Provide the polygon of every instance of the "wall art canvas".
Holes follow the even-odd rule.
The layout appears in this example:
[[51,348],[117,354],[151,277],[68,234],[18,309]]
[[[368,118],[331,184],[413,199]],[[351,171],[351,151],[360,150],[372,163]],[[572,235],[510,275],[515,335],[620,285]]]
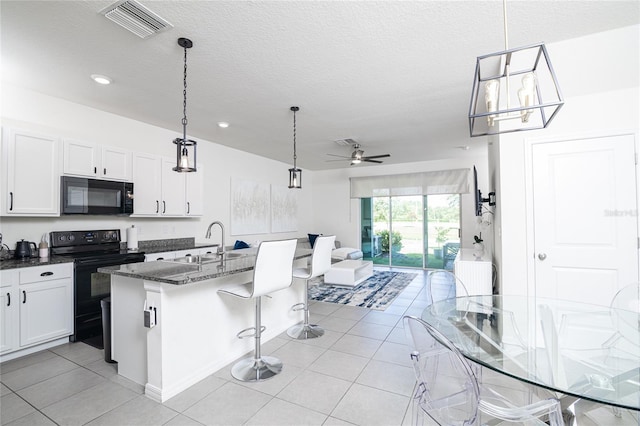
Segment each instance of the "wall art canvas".
[[231,179],[231,235],[263,234],[269,232],[270,205],[270,188],[269,184],[255,182],[234,178]]
[[299,190],[291,189],[285,186],[273,185],[271,187],[271,233],[290,232],[298,231],[297,221],[298,211],[298,196]]

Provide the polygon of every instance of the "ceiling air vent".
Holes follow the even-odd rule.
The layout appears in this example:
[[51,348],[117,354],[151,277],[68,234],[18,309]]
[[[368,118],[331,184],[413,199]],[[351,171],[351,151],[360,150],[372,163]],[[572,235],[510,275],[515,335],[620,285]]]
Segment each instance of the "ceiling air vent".
[[345,138],[347,139],[341,139],[333,141],[338,145],[341,146],[351,146],[357,143],[356,142],[356,141],[350,138]]
[[99,12],[112,21],[140,37],[144,39],[152,35],[173,27],[174,26],[135,0],[124,0],[115,3]]

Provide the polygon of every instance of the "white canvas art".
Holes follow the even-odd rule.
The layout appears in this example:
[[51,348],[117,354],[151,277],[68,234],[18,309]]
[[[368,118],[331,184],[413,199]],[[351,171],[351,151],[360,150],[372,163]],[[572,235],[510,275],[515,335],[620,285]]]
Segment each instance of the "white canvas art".
[[270,189],[269,184],[255,182],[232,178],[231,183],[231,235],[263,234],[269,232],[270,205]]
[[271,232],[273,233],[297,231],[297,218],[298,202],[297,202],[299,190],[295,189],[290,189],[285,186],[271,185]]

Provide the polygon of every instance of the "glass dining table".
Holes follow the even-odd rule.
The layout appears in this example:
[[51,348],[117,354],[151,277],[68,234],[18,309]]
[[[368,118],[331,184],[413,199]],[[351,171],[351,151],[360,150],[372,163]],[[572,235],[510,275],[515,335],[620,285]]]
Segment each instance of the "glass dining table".
[[437,302],[426,308],[421,318],[436,328],[452,341],[467,359],[483,367],[526,383],[547,389],[557,394],[564,409],[568,407],[587,412],[590,406],[602,404],[623,409],[640,411],[640,316],[637,311],[619,309],[570,301],[519,296],[494,295],[460,297]]

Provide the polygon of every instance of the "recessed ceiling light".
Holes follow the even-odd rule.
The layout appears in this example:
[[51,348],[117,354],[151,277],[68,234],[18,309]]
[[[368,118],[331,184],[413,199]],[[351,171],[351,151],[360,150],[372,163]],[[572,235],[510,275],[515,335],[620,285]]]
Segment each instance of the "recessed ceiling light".
[[227,128],[229,127],[229,123],[227,122],[219,122],[217,123],[218,127],[223,128]]
[[92,74],[91,77],[94,81],[98,83],[103,85],[107,85],[111,83],[112,80],[108,77],[103,75],[96,74]]

